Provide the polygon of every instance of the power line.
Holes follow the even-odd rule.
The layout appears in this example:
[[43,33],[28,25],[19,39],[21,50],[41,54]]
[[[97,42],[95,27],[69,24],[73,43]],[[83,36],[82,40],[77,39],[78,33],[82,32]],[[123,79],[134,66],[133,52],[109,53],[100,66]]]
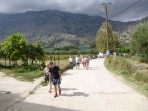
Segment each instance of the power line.
[[125,9],[112,16],[110,19],[111,19],[119,15],[127,10],[137,4],[143,0],[138,0],[138,1],[134,3]]

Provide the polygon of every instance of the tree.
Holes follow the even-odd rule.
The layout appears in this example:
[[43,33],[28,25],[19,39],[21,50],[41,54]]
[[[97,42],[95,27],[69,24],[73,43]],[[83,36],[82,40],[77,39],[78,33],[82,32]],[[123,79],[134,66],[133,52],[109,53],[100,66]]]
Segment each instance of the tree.
[[131,51],[135,54],[137,54],[140,58],[142,62],[148,62],[148,21],[146,21],[146,22],[138,24],[135,28],[131,34],[131,39],[132,37],[130,45],[131,47]]
[[0,57],[4,58],[5,60],[5,67],[6,65],[6,61],[7,55],[4,50],[5,47],[4,46],[2,42],[0,45]]
[[102,25],[99,29],[96,35],[96,46],[99,51],[103,53],[105,53],[105,52],[107,49],[107,38],[108,36],[108,47],[111,52],[115,51],[114,50],[114,46],[115,42],[114,40],[116,39],[113,38],[113,34],[112,27],[108,22],[108,35],[107,35],[106,22],[102,23]]
[[33,44],[27,44],[25,52],[24,59],[25,60],[27,61],[27,66],[28,64],[28,59],[30,58],[31,59],[31,63],[33,66],[34,60],[43,60],[45,56],[45,55],[44,51],[39,43],[35,43]]
[[96,42],[94,42],[90,44],[90,48],[93,49],[97,48],[96,47]]
[[44,60],[45,54],[44,50],[43,49],[40,44],[41,43],[36,42],[38,43],[35,43],[33,44],[35,48],[37,53],[36,58],[38,60]]
[[25,49],[26,43],[26,39],[24,38],[23,37],[20,33],[16,33],[18,34],[13,34],[6,39],[4,41],[2,44],[2,49],[4,53],[4,55],[5,55],[9,58],[9,62],[11,66],[11,60],[14,61],[15,61],[15,65],[17,65],[17,60],[19,60],[22,56],[24,54],[23,51]]
[[116,48],[119,48],[121,45],[120,39],[118,38],[118,34],[117,33],[113,31],[112,33],[114,44],[114,52],[116,52]]

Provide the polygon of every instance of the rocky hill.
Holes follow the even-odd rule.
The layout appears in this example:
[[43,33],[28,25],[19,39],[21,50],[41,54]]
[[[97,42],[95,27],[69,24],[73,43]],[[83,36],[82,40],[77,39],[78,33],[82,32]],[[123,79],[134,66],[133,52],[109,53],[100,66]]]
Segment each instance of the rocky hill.
[[50,36],[44,37],[46,36],[42,37],[41,37],[37,39],[35,38],[30,40],[29,42],[31,43],[35,41],[38,41],[39,42],[47,48],[60,47],[69,46],[73,46],[73,45],[77,46],[89,44],[93,42],[93,39],[87,38],[78,37],[78,36],[70,34],[56,33]]
[[[45,10],[47,11],[31,11],[23,13],[9,14],[0,14],[0,38],[1,42],[5,37],[7,37],[13,33],[22,33],[29,43],[29,41],[33,41],[32,42],[37,40],[41,42],[42,43],[48,44],[48,46],[57,46],[57,45],[53,43],[59,43],[59,40],[61,44],[71,44],[75,45],[80,44],[88,44],[95,36],[98,29],[101,25],[104,20],[105,22],[105,19],[101,17],[97,16],[91,16],[80,14],[74,14],[65,12],[49,10]],[[131,24],[131,22],[110,21],[115,31],[121,31],[123,30]],[[73,42],[68,42],[71,41]]]
[[130,34],[137,24],[143,22],[148,21],[148,16],[146,17],[141,20],[135,21],[136,22],[132,22],[127,26],[129,27],[127,27],[123,30],[118,32],[118,35],[121,41],[121,44],[125,46],[129,45],[129,44],[131,40]]

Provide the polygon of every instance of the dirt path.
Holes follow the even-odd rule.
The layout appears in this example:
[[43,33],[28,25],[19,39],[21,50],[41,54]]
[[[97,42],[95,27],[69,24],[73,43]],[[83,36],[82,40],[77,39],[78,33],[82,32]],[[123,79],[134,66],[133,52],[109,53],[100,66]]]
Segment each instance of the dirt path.
[[142,95],[141,95],[128,86],[116,79],[105,69],[103,64],[104,60],[102,59],[95,59],[97,60],[92,60],[90,63],[90,69],[88,70],[82,70],[84,69],[79,70],[73,69],[75,70],[68,70],[62,78],[63,78],[62,83],[62,95],[56,98],[53,97],[53,93],[49,94],[48,91],[48,86],[46,87],[41,87],[38,91],[37,89],[36,93],[30,96],[23,101],[15,105],[8,110],[9,111],[148,111],[148,101],[146,97]]

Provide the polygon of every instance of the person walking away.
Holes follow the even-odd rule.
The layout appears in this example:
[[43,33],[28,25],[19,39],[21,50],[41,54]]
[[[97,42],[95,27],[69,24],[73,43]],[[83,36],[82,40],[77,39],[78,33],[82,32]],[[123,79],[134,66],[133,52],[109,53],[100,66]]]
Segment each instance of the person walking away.
[[87,56],[86,64],[86,68],[88,71],[89,66],[90,58],[91,57]]
[[55,94],[54,97],[57,97],[58,96],[57,91],[58,89],[59,91],[59,96],[61,93],[61,86],[60,88],[61,81],[62,79],[60,74],[60,70],[58,66],[55,66],[53,62],[50,62],[50,70],[49,68],[50,76],[51,80],[49,80],[53,82],[52,83],[54,86],[54,90]]
[[83,55],[81,62],[83,66],[83,68],[85,68],[84,65],[84,60],[85,62],[84,57]]
[[87,63],[86,65],[87,61],[87,56],[85,54],[84,59],[84,68],[87,69]]
[[46,67],[44,69],[45,82],[45,83],[48,82],[49,84],[49,93],[51,93],[52,87],[52,85],[50,81],[49,74],[50,74],[49,71],[49,63],[46,63]]
[[80,57],[77,55],[75,59],[76,63],[76,69],[80,69]]
[[73,59],[71,55],[69,59],[70,64],[70,68],[73,69]]

